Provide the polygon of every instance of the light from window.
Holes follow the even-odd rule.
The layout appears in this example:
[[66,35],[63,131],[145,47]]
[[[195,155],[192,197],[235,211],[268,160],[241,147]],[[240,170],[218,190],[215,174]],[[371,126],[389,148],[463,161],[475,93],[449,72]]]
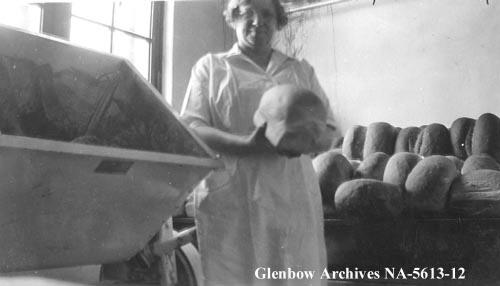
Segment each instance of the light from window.
[[105,26],[100,25],[89,22],[78,18],[72,17],[71,22],[70,37],[70,41],[82,46],[104,52],[110,52],[111,34],[110,29]]
[[131,36],[126,33],[115,30],[113,38],[113,53],[129,59],[145,78],[148,78],[149,62],[149,42],[141,38]]
[[74,1],[72,4],[72,14],[76,16],[107,25],[112,25],[113,5],[113,1],[105,1],[93,2],[89,3],[86,1]]
[[139,71],[145,78],[149,78],[151,41],[152,43],[151,33],[152,1],[107,1],[95,2],[75,1],[72,5],[72,13],[70,33],[70,41],[86,47],[106,52],[110,52],[128,59]]
[[120,1],[115,4],[115,14],[114,23],[115,27],[144,36],[145,37],[150,37],[151,4],[150,6],[148,2],[146,6],[143,1]]
[[40,33],[41,11],[40,6],[32,4],[23,4],[12,2],[0,2],[0,23],[2,24],[11,26],[27,30],[36,33]]

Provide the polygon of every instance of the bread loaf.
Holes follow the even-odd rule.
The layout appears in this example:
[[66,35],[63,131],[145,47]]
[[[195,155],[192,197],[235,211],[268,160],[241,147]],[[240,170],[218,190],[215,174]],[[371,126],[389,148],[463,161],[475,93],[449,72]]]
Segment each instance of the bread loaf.
[[480,116],[477,120],[475,124],[473,133],[472,138],[472,154],[480,154],[484,153],[488,154],[494,158],[498,162],[500,162],[500,119],[496,115],[489,113],[485,113]]
[[335,194],[335,206],[340,215],[346,218],[354,220],[373,220],[397,217],[400,215],[403,209],[403,202],[402,191],[398,186],[371,179],[356,179],[342,183]]
[[394,152],[394,147],[396,139],[397,134],[397,130],[391,124],[383,122],[376,122],[370,124],[367,128],[365,141],[363,151],[363,159],[367,158],[371,154],[377,152],[383,152],[391,156]]
[[334,205],[334,201],[335,193],[339,185],[345,181],[350,180],[353,175],[353,170],[349,161],[338,151],[330,150],[319,155],[313,159],[313,166],[318,178],[324,206],[325,205]]
[[500,171],[490,170],[475,170],[462,175],[455,180],[452,185],[450,191],[450,199],[448,205],[449,211],[453,214],[465,217],[480,217],[489,218],[493,217],[497,218],[500,217]]
[[268,140],[280,153],[293,155],[314,153],[321,149],[317,140],[326,129],[326,122],[327,112],[322,101],[314,92],[303,87],[291,84],[283,84],[274,86],[264,92],[260,100],[259,105],[253,116],[253,122],[255,126],[262,126],[266,124],[265,136]]
[[415,166],[422,158],[422,157],[416,154],[408,152],[401,152],[397,153],[390,157],[385,168],[383,179],[384,182],[394,184],[400,186],[404,190],[406,180],[409,174]]
[[[453,154],[460,159],[464,160],[471,155],[471,145],[472,135],[475,123],[475,120],[470,118],[462,117],[455,120],[452,124],[449,130],[451,142],[453,150]],[[467,148],[467,144],[469,147]]]
[[433,155],[449,155],[453,154],[453,150],[451,145],[450,136],[449,130],[443,125],[438,123],[433,123],[424,128],[420,133],[416,143],[414,152],[420,155],[425,157]]
[[420,128],[416,127],[406,127],[399,132],[397,137],[396,140],[394,153],[402,152],[413,152],[418,136],[420,132]]
[[411,208],[416,211],[429,212],[436,212],[443,211],[445,207],[448,193],[453,180],[459,175],[454,163],[444,156],[438,155],[433,155],[420,160],[415,166],[408,176],[405,185],[408,202]]
[[464,174],[468,173],[468,172],[477,170],[486,169],[500,171],[500,164],[496,162],[494,158],[487,154],[476,154],[468,157],[465,161],[461,170],[461,173]]
[[383,179],[384,173],[385,168],[390,156],[383,152],[376,152],[369,155],[362,161],[358,167],[355,172],[355,178],[363,178],[381,180]]
[[361,160],[363,159],[363,149],[365,141],[366,131],[366,127],[358,125],[354,125],[349,128],[345,134],[342,146],[342,152],[348,159]]

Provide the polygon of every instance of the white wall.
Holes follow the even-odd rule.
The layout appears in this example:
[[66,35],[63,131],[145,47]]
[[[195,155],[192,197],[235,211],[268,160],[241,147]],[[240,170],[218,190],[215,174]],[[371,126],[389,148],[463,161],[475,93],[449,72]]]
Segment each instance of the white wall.
[[176,111],[180,110],[192,67],[200,57],[208,52],[224,51],[225,35],[226,26],[222,16],[222,0],[174,0],[173,6],[167,7],[168,13],[166,14],[174,18],[167,19],[166,27],[167,39],[166,56],[165,63],[167,67],[166,76],[171,78],[166,79],[166,83],[164,86],[170,90],[165,92],[168,100]]
[[400,127],[438,122],[449,126],[454,119],[463,116],[477,118],[481,113],[490,112],[500,115],[500,3],[491,0],[488,6],[485,1],[457,0],[378,0],[374,7],[371,0],[354,1],[309,11],[296,45],[302,45],[302,55],[315,67],[321,82],[335,105],[334,110],[343,130],[354,124],[366,125],[376,121],[385,121]]

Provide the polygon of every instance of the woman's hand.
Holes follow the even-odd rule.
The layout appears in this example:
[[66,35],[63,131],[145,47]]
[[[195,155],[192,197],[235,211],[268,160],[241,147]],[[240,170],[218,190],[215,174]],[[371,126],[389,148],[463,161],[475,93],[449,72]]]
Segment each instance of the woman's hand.
[[251,153],[276,153],[275,149],[268,140],[265,135],[266,128],[266,124],[256,128],[251,134],[247,136],[246,141],[246,145],[247,145],[249,149],[253,149]]
[[248,146],[254,149],[254,153],[261,153],[259,154],[271,153],[276,154],[290,158],[298,157],[302,154],[291,151],[286,150],[282,150],[273,146],[269,141],[265,135],[266,128],[266,124],[256,128],[248,137]]
[[239,135],[233,134],[208,126],[202,126],[194,128],[195,133],[211,148],[218,152],[238,156],[246,156],[264,154],[275,154],[291,158],[298,157],[302,154],[287,150],[275,148],[268,140],[265,135],[266,125],[258,126],[250,135]]
[[276,153],[274,148],[267,139],[265,135],[266,126],[264,125],[257,128],[249,135],[238,135],[230,133],[208,126],[201,126],[194,128],[195,133],[211,148],[218,152],[227,154],[240,156],[272,153]]

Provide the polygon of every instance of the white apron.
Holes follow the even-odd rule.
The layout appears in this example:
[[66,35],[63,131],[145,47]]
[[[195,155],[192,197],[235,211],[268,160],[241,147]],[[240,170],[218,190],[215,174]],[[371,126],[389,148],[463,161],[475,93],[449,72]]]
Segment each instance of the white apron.
[[[326,253],[323,229],[323,216],[319,186],[309,155],[291,159],[276,155],[237,157],[221,154],[226,168],[211,173],[195,192],[195,199],[199,246],[206,285],[326,285],[326,280],[319,279],[326,266]],[[229,52],[221,54],[210,54],[202,58],[194,67],[183,108],[182,119],[192,127],[207,125],[236,134],[249,134],[254,128],[252,118],[264,91],[277,84],[292,83],[311,89],[329,103],[318,83],[313,70],[307,62],[294,60],[274,50],[266,72],[249,60],[235,45]],[[301,271],[314,271],[313,279],[292,279],[289,275],[292,271],[297,275]],[[270,271],[281,271],[277,280],[267,276]],[[330,112],[329,125],[334,123]]]

